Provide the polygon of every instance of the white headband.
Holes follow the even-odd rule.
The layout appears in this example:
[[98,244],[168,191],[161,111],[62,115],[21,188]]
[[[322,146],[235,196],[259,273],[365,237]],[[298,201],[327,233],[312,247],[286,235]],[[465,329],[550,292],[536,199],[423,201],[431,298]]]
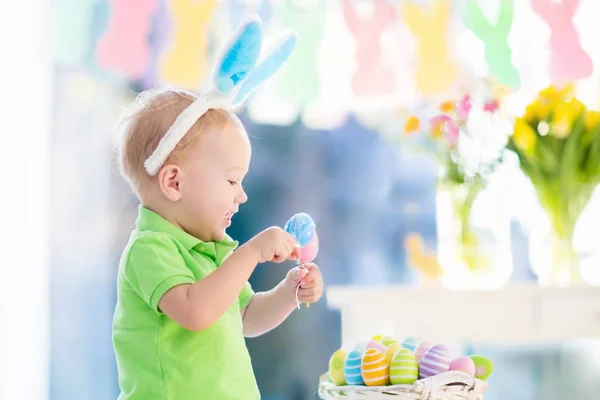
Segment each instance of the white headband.
[[221,109],[232,110],[239,105],[258,87],[274,74],[290,56],[296,43],[296,37],[293,32],[287,31],[272,45],[259,65],[256,65],[262,49],[262,24],[259,18],[253,16],[243,22],[225,50],[213,74],[213,87],[199,96],[193,103],[180,113],[161,140],[157,147],[144,163],[144,167],[150,176],[156,175],[178,143],[199,119],[210,109]]

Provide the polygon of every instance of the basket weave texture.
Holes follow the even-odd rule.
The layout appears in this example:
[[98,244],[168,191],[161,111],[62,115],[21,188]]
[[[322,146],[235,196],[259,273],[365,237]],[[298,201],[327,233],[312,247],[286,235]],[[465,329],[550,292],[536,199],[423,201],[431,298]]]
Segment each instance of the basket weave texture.
[[429,378],[421,379],[410,385],[394,385],[370,387],[366,386],[337,386],[330,382],[327,374],[322,375],[317,391],[320,398],[324,400],[438,400],[483,400],[483,394],[488,388],[487,382],[482,381],[460,371],[449,371]]

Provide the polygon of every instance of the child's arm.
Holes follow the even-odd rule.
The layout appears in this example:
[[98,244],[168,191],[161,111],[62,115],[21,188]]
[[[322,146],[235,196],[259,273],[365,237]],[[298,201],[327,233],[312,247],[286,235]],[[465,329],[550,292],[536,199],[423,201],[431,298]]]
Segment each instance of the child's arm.
[[305,269],[299,268],[293,268],[287,275],[276,287],[269,291],[265,292],[256,293],[247,307],[242,311],[243,325],[243,332],[245,337],[254,337],[259,336],[279,326],[291,313],[297,305],[295,294],[299,280],[301,287],[298,293],[300,303],[319,301],[322,294],[323,286],[323,282],[320,270],[315,264],[306,264]]
[[242,246],[223,262],[223,264],[212,273],[204,278],[192,284],[184,284],[173,287],[164,294],[159,302],[159,308],[173,320],[188,330],[199,331],[209,328],[234,304],[240,292],[258,263],[269,261],[282,262],[287,259],[295,257],[295,239],[280,228],[269,228]]

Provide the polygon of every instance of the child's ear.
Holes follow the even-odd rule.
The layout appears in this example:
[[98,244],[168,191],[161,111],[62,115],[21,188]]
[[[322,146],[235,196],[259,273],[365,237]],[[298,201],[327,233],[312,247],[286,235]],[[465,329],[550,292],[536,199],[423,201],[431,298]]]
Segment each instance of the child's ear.
[[162,167],[159,172],[157,177],[158,179],[158,184],[160,189],[163,194],[168,199],[172,201],[176,201],[180,200],[181,196],[181,180],[183,172],[179,166],[173,164],[169,164]]

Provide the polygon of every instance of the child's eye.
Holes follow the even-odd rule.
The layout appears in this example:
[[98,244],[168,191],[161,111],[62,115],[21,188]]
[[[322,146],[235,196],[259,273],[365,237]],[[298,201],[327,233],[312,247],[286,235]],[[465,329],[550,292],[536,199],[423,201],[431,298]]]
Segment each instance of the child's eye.
[[237,185],[239,183],[236,181],[229,180],[229,183],[233,186]]

